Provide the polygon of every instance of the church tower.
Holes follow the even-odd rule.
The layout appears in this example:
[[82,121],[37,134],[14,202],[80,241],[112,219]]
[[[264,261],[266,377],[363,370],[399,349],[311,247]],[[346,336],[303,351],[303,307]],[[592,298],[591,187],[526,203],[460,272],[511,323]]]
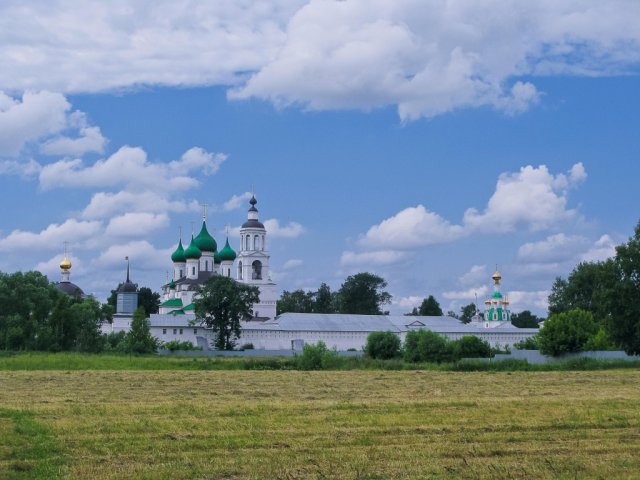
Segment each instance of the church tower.
[[266,230],[263,224],[258,220],[257,199],[252,196],[246,222],[240,227],[240,250],[237,256],[237,281],[260,288],[260,302],[253,306],[254,318],[259,319],[274,318],[276,314],[276,306],[277,296],[276,287],[269,275],[269,261],[270,257],[267,248]]
[[494,292],[491,297],[485,300],[484,326],[488,328],[498,325],[503,322],[511,322],[511,314],[509,310],[509,300],[501,294],[500,289],[501,274],[497,271],[492,275],[492,279],[494,282]]
[[138,285],[130,281],[130,271],[129,258],[126,256],[127,264],[127,269],[126,280],[119,288],[117,292],[116,313],[119,314],[132,314],[138,307]]

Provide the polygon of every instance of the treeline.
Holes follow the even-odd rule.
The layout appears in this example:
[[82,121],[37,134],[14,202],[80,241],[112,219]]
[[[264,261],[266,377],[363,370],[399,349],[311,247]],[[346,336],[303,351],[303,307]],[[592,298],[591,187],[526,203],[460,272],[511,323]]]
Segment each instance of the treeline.
[[134,353],[148,353],[155,352],[158,346],[155,338],[151,337],[144,307],[140,307],[134,314],[131,331],[108,334],[102,334],[101,323],[111,321],[115,308],[108,304],[102,304],[92,297],[82,298],[81,296],[71,297],[61,291],[40,272],[32,271],[27,273],[17,272],[12,274],[0,273],[0,350],[25,351],[48,351],[52,352],[69,351],[95,353],[108,351]]

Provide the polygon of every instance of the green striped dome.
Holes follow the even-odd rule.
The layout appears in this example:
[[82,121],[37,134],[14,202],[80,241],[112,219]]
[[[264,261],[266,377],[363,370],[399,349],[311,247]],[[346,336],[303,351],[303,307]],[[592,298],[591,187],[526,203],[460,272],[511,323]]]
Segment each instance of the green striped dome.
[[221,261],[234,261],[236,258],[236,253],[230,246],[227,237],[225,245],[222,250],[218,252],[218,256]]
[[203,252],[215,252],[217,249],[217,244],[215,240],[209,233],[206,227],[206,223],[204,220],[202,226],[200,233],[195,237],[195,243],[198,248]]
[[185,252],[180,238],[179,244],[177,248],[173,253],[171,256],[172,261],[176,263],[182,263],[186,261]]
[[202,252],[201,251],[196,244],[194,239],[192,235],[192,239],[190,244],[188,248],[184,252],[186,259],[198,259],[202,256]]

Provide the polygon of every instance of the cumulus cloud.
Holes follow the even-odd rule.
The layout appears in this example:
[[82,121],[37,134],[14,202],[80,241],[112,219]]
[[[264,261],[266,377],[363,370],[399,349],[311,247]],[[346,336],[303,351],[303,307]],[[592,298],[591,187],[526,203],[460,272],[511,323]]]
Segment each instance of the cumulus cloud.
[[18,176],[25,180],[37,177],[42,167],[39,163],[32,159],[26,161],[8,160],[0,161],[0,175],[13,175]]
[[249,200],[250,200],[253,195],[251,192],[246,192],[239,195],[234,195],[226,202],[222,205],[221,210],[226,212],[234,210],[239,208]]
[[169,216],[165,213],[156,214],[144,212],[138,212],[136,213],[129,213],[111,218],[104,233],[111,236],[128,237],[140,237],[147,236],[154,231],[168,226],[169,222]]
[[279,105],[300,105],[312,109],[357,108],[365,110],[395,104],[402,120],[429,117],[462,108],[488,106],[514,115],[539,102],[540,94],[535,84],[536,75],[613,75],[635,71],[640,53],[640,4],[628,1],[591,2],[515,2],[508,0],[481,2],[428,0],[422,1],[351,0],[336,2],[298,0],[250,2],[220,1],[185,5],[167,0],[142,0],[114,7],[98,1],[21,3],[9,0],[0,5],[0,16],[4,21],[0,36],[0,88],[17,91],[45,89],[64,92],[93,92],[147,85],[229,85],[231,99],[262,98]]
[[297,268],[303,265],[303,260],[299,259],[289,259],[284,263],[283,267],[285,270]]
[[582,236],[572,235],[567,235],[563,233],[553,235],[549,236],[542,241],[527,243],[521,246],[518,250],[518,258],[524,261],[536,263],[537,262],[560,262],[565,261],[574,257],[577,250],[584,247],[588,240]]
[[113,193],[109,192],[99,192],[93,195],[89,203],[81,213],[82,217],[88,219],[98,219],[107,218],[117,213],[126,212],[146,212],[150,213],[175,212],[197,211],[201,208],[197,201],[171,200],[165,196],[166,192],[153,191],[149,190],[140,192],[121,191]]
[[82,127],[79,131],[79,138],[72,138],[64,136],[60,136],[46,141],[40,148],[41,152],[48,155],[58,155],[63,156],[67,155],[74,156],[80,156],[86,153],[91,152],[102,153],[106,144],[106,140],[102,135],[99,127]]
[[411,312],[413,308],[420,306],[424,298],[419,296],[412,296],[398,297],[397,300],[395,295],[392,300],[392,304],[400,308]]
[[305,232],[305,228],[300,223],[294,222],[290,222],[286,225],[281,225],[277,219],[269,219],[263,222],[268,235],[272,238],[297,238]]
[[63,242],[73,240],[76,244],[98,235],[102,228],[102,223],[98,221],[78,221],[74,219],[69,219],[61,224],[51,224],[45,229],[37,233],[19,230],[15,230],[5,237],[0,239],[0,251],[13,251],[37,249],[44,250],[51,250],[62,249]]
[[388,265],[395,263],[403,259],[408,255],[407,252],[403,252],[390,250],[380,250],[382,251],[359,252],[360,253],[349,251],[343,252],[340,259],[340,265],[347,267],[364,267]]
[[481,297],[485,295],[489,292],[489,288],[485,285],[482,285],[477,287],[463,290],[453,291],[447,291],[442,293],[442,296],[446,299],[452,300],[457,299],[462,300],[475,301],[476,294],[478,296],[478,300],[481,301],[482,299]]
[[576,163],[567,174],[552,175],[544,164],[538,167],[528,166],[522,167],[519,172],[500,174],[496,187],[483,213],[472,207],[466,210],[461,224],[455,225],[422,205],[407,208],[373,226],[359,239],[358,244],[366,249],[412,249],[436,244],[449,243],[476,233],[490,234],[511,232],[523,227],[533,231],[548,229],[571,219],[577,218],[577,210],[567,208],[568,190],[585,180],[586,174],[584,167],[581,163]]
[[600,237],[591,248],[581,255],[580,261],[593,262],[603,261],[616,255],[616,249],[615,251],[616,244],[610,236],[605,234]]
[[129,191],[154,190],[161,188],[166,193],[194,188],[199,184],[198,179],[187,175],[194,171],[199,171],[206,175],[214,174],[226,157],[224,154],[213,154],[196,147],[189,150],[178,160],[167,163],[153,163],[148,160],[146,152],[140,147],[123,146],[108,158],[97,161],[87,167],[81,159],[64,159],[43,167],[39,177],[41,188],[46,189],[69,187],[76,188],[80,187],[85,188],[123,187]]
[[158,249],[146,240],[138,240],[120,244],[112,245],[101,254],[98,258],[93,261],[92,266],[100,268],[112,268],[124,265],[125,257],[129,257],[131,262],[137,269],[150,270],[160,270],[166,268],[173,248],[163,249]]
[[364,236],[359,239],[359,244],[367,248],[414,248],[433,244],[450,242],[460,238],[464,233],[463,228],[449,223],[439,215],[429,211],[422,205],[406,208],[395,215],[384,220],[379,224],[371,227]]
[[458,282],[463,285],[473,285],[488,280],[489,276],[487,272],[486,265],[473,265],[470,270],[458,278]]
[[512,311],[517,312],[525,310],[538,311],[543,310],[543,311],[548,309],[548,297],[550,292],[547,290],[543,290],[539,291],[512,291],[508,292],[508,296],[510,303],[510,307]]

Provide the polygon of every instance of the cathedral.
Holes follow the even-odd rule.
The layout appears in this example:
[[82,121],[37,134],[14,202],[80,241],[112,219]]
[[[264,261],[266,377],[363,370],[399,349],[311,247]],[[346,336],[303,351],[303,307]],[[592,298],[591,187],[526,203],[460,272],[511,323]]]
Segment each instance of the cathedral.
[[214,275],[224,275],[244,284],[259,287],[259,303],[253,305],[254,320],[266,320],[275,318],[277,295],[276,286],[269,276],[269,255],[267,247],[267,231],[258,218],[257,200],[252,195],[247,219],[240,228],[240,252],[233,251],[227,236],[223,249],[218,250],[218,244],[207,228],[205,210],[201,229],[197,236],[192,235],[189,245],[185,249],[180,238],[176,249],[171,256],[173,267],[173,277],[163,286],[162,297],[159,314],[183,315],[193,313],[193,298],[204,283]]

